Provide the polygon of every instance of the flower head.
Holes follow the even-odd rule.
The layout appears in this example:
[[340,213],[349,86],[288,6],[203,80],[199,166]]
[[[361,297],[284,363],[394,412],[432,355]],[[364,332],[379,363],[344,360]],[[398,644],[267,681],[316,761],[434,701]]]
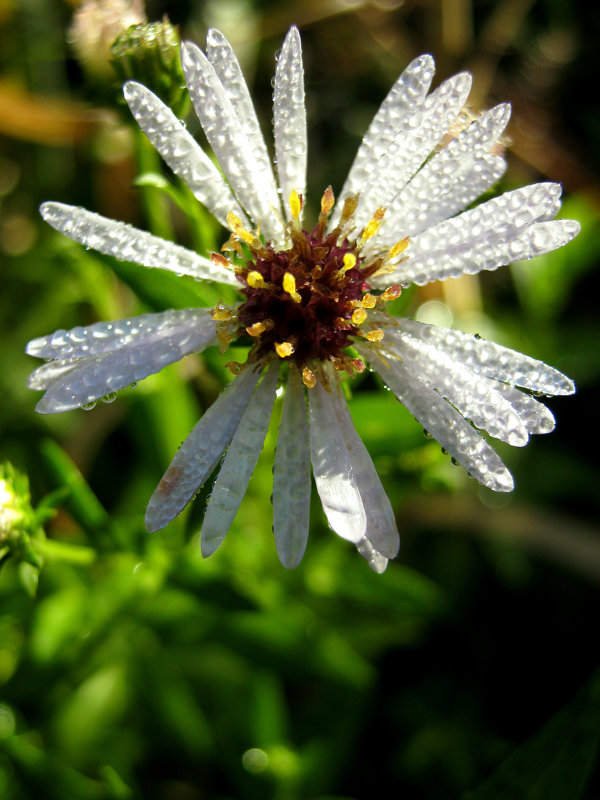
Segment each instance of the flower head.
[[504,103],[482,114],[456,135],[446,138],[466,102],[472,79],[466,72],[448,79],[430,94],[434,63],[428,54],[413,61],[394,84],[366,133],[337,203],[331,188],[325,188],[316,220],[304,222],[307,141],[301,45],[296,27],[286,36],[273,81],[276,179],[244,78],[230,46],[219,31],[209,30],[206,54],[192,43],[182,45],[182,65],[195,110],[223,172],[218,170],[168,107],[142,85],[129,81],[123,91],[134,117],[166,162],[230,233],[220,253],[203,256],[87,210],[46,202],[40,212],[51,225],[84,245],[125,260],[235,286],[241,294],[237,306],[171,311],[64,331],[29,342],[27,353],[51,360],[32,373],[29,386],[47,391],[36,408],[46,414],[89,405],[189,354],[218,343],[223,352],[234,338],[245,337],[251,347],[245,364],[230,365],[237,376],[190,433],[151,497],[145,518],[149,531],[160,529],[183,510],[225,455],[206,512],[201,533],[201,552],[208,556],[220,545],[238,509],[266,436],[278,382],[286,385],[273,474],[274,531],[279,558],[287,568],[298,565],[307,543],[311,468],[327,520],[336,533],[354,543],[373,569],[381,572],[398,551],[399,538],[393,512],[368,453],[355,431],[341,388],[341,375],[363,371],[367,361],[402,403],[473,477],[495,491],[511,491],[513,478],[479,430],[517,446],[525,445],[530,434],[550,432],[555,424],[551,413],[531,393],[568,394],[575,390],[570,380],[544,363],[471,335],[390,316],[385,307],[404,287],[486,270],[557,249],[578,234],[577,222],[553,219],[560,207],[558,184],[537,183],[464,210],[503,175],[505,162],[496,152],[511,111]]

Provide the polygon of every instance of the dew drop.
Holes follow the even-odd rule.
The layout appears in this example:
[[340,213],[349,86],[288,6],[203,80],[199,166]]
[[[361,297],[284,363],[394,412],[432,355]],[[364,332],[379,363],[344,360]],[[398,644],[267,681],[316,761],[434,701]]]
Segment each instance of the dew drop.
[[101,398],[102,402],[107,403],[113,403],[117,396],[117,392],[111,392]]
[[86,411],[90,411],[95,408],[96,405],[96,401],[93,401],[82,405],[81,408]]

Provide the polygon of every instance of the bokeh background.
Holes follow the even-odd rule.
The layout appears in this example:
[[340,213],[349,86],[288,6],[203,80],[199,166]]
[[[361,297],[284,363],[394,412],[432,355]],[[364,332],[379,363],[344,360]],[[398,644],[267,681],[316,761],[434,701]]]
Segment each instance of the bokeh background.
[[58,513],[29,542],[34,554],[4,551],[0,579],[0,796],[4,800],[138,798],[149,800],[359,800],[382,796],[426,800],[600,799],[596,757],[600,727],[598,596],[600,565],[598,446],[593,425],[598,405],[599,128],[597,77],[600,19],[596,7],[581,0],[376,0],[148,2],[145,13],[150,22],[168,15],[184,36],[203,44],[207,26],[217,26],[233,41],[268,133],[274,56],[290,23],[300,25],[304,44],[310,136],[309,207],[329,183],[338,191],[368,122],[400,71],[421,51],[435,54],[439,80],[465,67],[474,73],[473,111],[512,101],[510,168],[498,191],[541,179],[560,181],[566,193],[562,215],[580,220],[583,233],[564,250],[498,271],[404,293],[400,312],[469,330],[545,360],[575,378],[577,395],[549,401],[559,423],[553,435],[535,438],[525,450],[498,447],[517,480],[513,494],[497,496],[477,486],[369,375],[353,384],[352,414],[392,499],[402,537],[401,555],[381,577],[371,572],[350,546],[329,532],[314,496],[310,539],[304,562],[292,573],[279,566],[271,533],[271,476],[275,423],[234,526],[216,555],[204,562],[189,540],[202,522],[203,498],[161,533],[149,535],[143,530],[144,505],[179,444],[230,377],[224,367],[232,354],[188,358],[94,409],[45,418],[34,413],[36,395],[24,386],[34,362],[22,353],[27,340],[54,330],[173,307],[215,304],[215,288],[110,260],[76,245],[41,223],[36,208],[47,198],[78,204],[200,248],[218,247],[221,233],[167,173],[124,111],[115,69],[91,43],[100,19],[91,13],[72,28],[76,4],[59,0],[0,0],[0,458],[29,478],[33,507],[49,496]]

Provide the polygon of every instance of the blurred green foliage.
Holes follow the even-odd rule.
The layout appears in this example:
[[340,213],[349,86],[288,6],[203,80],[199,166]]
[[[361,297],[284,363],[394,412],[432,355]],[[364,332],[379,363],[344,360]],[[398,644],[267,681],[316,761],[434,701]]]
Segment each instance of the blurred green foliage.
[[600,122],[589,67],[599,40],[599,22],[586,4],[561,1],[286,3],[253,1],[147,4],[150,21],[168,13],[185,35],[202,41],[207,25],[218,25],[231,38],[251,79],[267,130],[274,54],[292,21],[303,27],[310,129],[309,206],[330,182],[339,191],[360,136],[396,75],[418,52],[434,52],[441,77],[466,66],[474,72],[476,100],[483,108],[506,98],[514,102],[513,153],[503,189],[541,178],[563,181],[567,194],[563,214],[581,220],[582,235],[565,250],[461,284],[406,291],[396,303],[396,313],[416,313],[432,300],[460,329],[475,330],[554,364],[577,379],[578,395],[553,402],[559,429],[522,450],[501,450],[518,483],[513,496],[492,496],[466,477],[369,373],[352,384],[351,412],[396,509],[403,543],[400,557],[383,576],[373,575],[347,544],[328,532],[314,497],[307,557],[293,573],[279,566],[272,538],[270,496],[278,408],[246,497],[225,544],[205,562],[195,544],[207,491],[165,531],[149,536],[143,526],[144,505],[179,444],[230,378],[224,364],[243,353],[188,358],[93,410],[48,417],[35,415],[35,395],[24,387],[33,362],[22,353],[27,340],[61,328],[150,311],[216,303],[226,290],[106,258],[80,247],[41,224],[36,209],[43,199],[65,200],[141,226],[204,252],[219,245],[220,229],[167,170],[124,114],[116,79],[89,84],[65,39],[73,9],[59,0],[0,1],[0,337],[0,461],[15,464],[18,494],[27,508],[35,565],[13,550],[0,571],[0,796],[3,800],[143,798],[147,800],[361,800],[381,795],[424,800],[595,799],[600,792],[596,762],[599,728],[597,611],[600,576],[598,461],[591,423],[598,403],[598,141]]

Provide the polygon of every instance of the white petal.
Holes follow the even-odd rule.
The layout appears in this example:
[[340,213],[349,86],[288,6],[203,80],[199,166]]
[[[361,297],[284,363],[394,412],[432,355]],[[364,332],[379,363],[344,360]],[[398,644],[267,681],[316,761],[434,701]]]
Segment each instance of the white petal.
[[387,151],[398,131],[414,109],[422,103],[429,89],[435,70],[433,58],[429,55],[422,55],[411,62],[397,80],[380,107],[362,141],[341,193],[337,206],[331,218],[338,219],[345,198],[358,192],[366,185],[378,159]]
[[182,65],[188,87],[198,118],[218,160],[238,199],[254,221],[259,224],[266,238],[280,241],[283,235],[283,227],[279,219],[279,199],[272,176],[260,171],[252,146],[217,74],[207,58],[195,44],[186,41],[181,48]]
[[415,417],[450,454],[474,477],[482,484],[495,491],[507,492],[515,488],[512,477],[498,456],[470,423],[432,388],[420,381],[400,362],[391,357],[388,362],[389,366],[385,366],[362,344],[358,350],[366,355],[384,382]]
[[315,387],[309,391],[309,405],[311,456],[314,478],[321,501],[330,526],[341,537],[356,543],[360,542],[366,535],[366,517],[351,459],[331,398],[331,394],[318,381]]
[[209,259],[202,257],[183,247],[135,228],[125,223],[112,220],[82,208],[55,202],[46,202],[41,205],[40,212],[45,221],[53,227],[78,242],[88,247],[121,260],[130,261],[147,267],[164,269],[182,275],[190,275],[196,278],[216,281],[239,287],[239,283],[233,273],[214,265]]
[[166,471],[149,501],[145,518],[147,530],[153,532],[165,526],[181,512],[199,490],[215,468],[230,441],[248,404],[251,395],[260,376],[260,372],[247,367],[227,388],[205,413],[184,442]]
[[382,574],[388,566],[388,559],[376,550],[368,539],[366,537],[356,544],[359,553],[367,562],[370,568],[378,574]]
[[65,375],[77,365],[77,361],[68,360],[53,360],[38,367],[30,374],[27,380],[27,388],[34,390],[45,390],[60,377]]
[[296,26],[291,27],[285,39],[281,53],[278,58],[275,77],[273,102],[275,147],[277,168],[283,203],[289,217],[292,215],[287,201],[291,192],[294,188],[299,194],[306,195],[307,139],[305,99],[304,92],[304,75],[300,35]]
[[225,226],[228,212],[232,211],[242,218],[245,217],[231,190],[216,167],[174,113],[154,94],[144,86],[133,81],[128,81],[123,88],[125,98],[138,124],[173,172],[188,186],[198,200]]
[[290,569],[294,568],[300,563],[306,547],[309,530],[310,502],[311,488],[309,431],[305,395],[298,371],[290,367],[278,436],[273,474],[273,527],[278,556],[283,566]]
[[246,490],[264,443],[271,416],[279,370],[279,360],[271,363],[263,380],[250,399],[232,439],[210,496],[201,532],[201,552],[204,557],[210,556],[222,542],[233,521]]
[[[270,194],[276,193],[276,186],[271,161],[248,88],[237,58],[230,44],[221,32],[211,27],[207,34],[206,54],[217,75],[238,118],[241,128],[248,140],[257,170],[268,184]],[[278,203],[277,212],[281,211]]]
[[423,167],[395,197],[388,207],[377,240],[378,246],[389,246],[404,236],[414,236],[418,233],[465,208],[498,180],[507,168],[503,158],[489,155],[488,151],[502,133],[510,117],[510,104],[502,104],[484,113],[457,137],[426,163]]
[[467,73],[461,73],[444,82],[426,99],[422,106],[412,113],[389,147],[376,163],[366,185],[362,187],[359,206],[355,215],[355,222],[358,230],[366,224],[376,209],[381,206],[386,207],[421,166],[447,131],[466,101],[471,85],[471,76]]
[[455,217],[440,223],[413,238],[406,253],[408,257],[395,271],[386,276],[385,283],[397,281],[403,284],[414,283],[421,285],[432,281],[456,277],[464,273],[474,274],[484,269],[491,269],[553,250],[570,241],[579,231],[579,225],[569,220],[546,221],[555,215],[560,207],[560,186],[556,184],[537,184],[510,192],[486,202]]
[[94,355],[99,355],[145,339],[161,331],[172,330],[182,326],[192,326],[199,334],[211,339],[215,334],[215,323],[211,318],[211,309],[185,309],[146,314],[110,322],[99,322],[86,327],[75,327],[69,331],[59,330],[48,336],[35,339],[29,342],[26,348],[26,353],[33,356],[43,358],[76,359]]
[[536,399],[514,387],[508,385],[499,381],[494,381],[494,386],[511,404],[520,416],[523,422],[530,434],[541,434],[551,432],[555,427],[555,418],[549,409]]
[[403,318],[398,321],[400,328],[420,339],[433,344],[472,370],[507,383],[551,395],[564,395],[571,394],[576,390],[573,382],[566,376],[540,361],[513,350],[462,332],[417,322]]
[[415,377],[433,387],[477,427],[487,432],[491,435],[514,446],[525,446],[528,441],[528,432],[518,413],[496,388],[497,382],[472,371],[458,360],[454,359],[443,351],[430,344],[406,334],[397,337],[388,333],[385,346],[400,357],[405,366]]
[[345,399],[342,395],[339,386],[334,383],[335,379],[333,371],[329,370],[332,379],[329,399],[333,406],[351,461],[352,468],[366,515],[367,521],[365,538],[376,551],[387,559],[397,557],[400,542],[394,513],[369,454],[365,446],[356,431]]
[[[62,371],[36,406],[38,413],[57,413],[86,405],[159,371],[165,366],[193,352],[199,352],[215,340],[215,322],[207,318],[204,310],[195,313],[191,310],[186,314],[181,315],[177,312],[171,312],[175,316],[163,321],[163,325],[148,331],[141,330],[137,336],[131,337],[130,333],[121,334],[126,344],[118,344],[119,334],[116,340],[118,349],[112,348],[110,342],[105,350],[98,339],[98,354],[84,357],[77,360],[72,370]],[[96,352],[92,342],[91,351]]]

